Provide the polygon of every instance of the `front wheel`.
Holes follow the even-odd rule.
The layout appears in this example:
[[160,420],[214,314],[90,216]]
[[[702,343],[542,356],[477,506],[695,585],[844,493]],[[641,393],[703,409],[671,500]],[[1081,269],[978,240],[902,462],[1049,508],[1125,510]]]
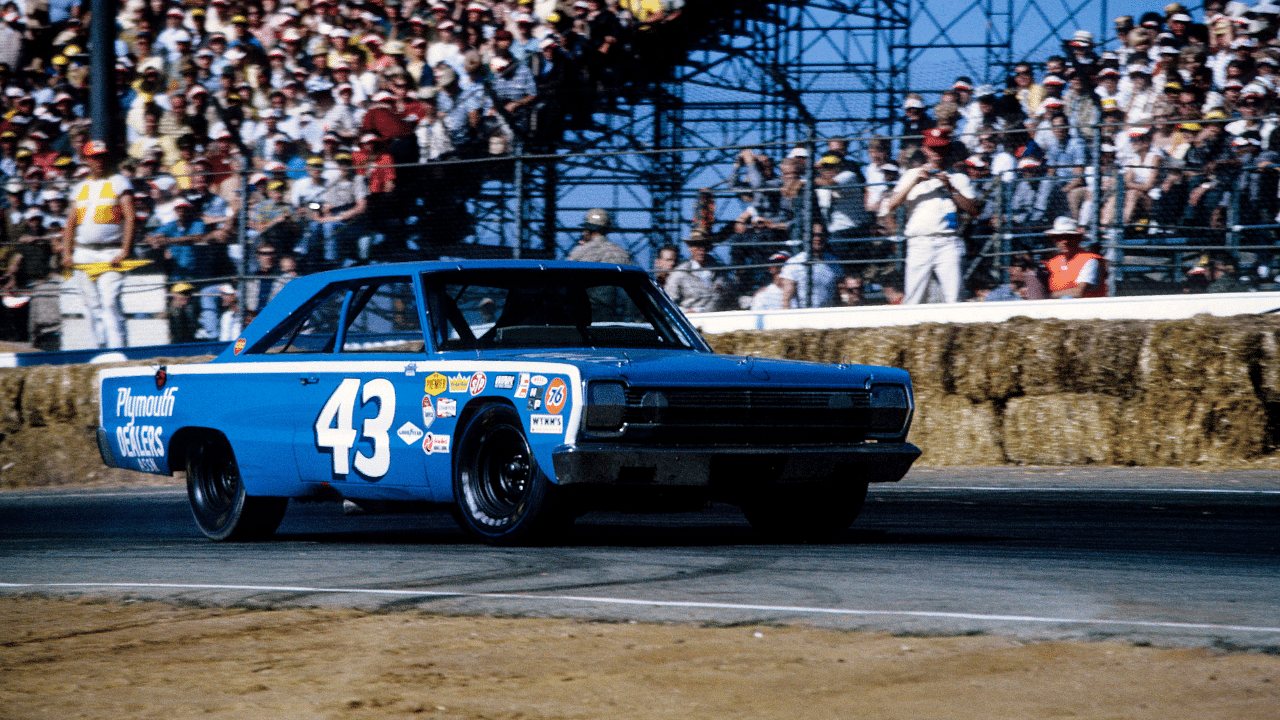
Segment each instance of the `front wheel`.
[[558,487],[551,483],[539,467],[526,438],[518,414],[504,405],[490,405],[472,417],[461,434],[456,453],[454,485],[458,521],[462,528],[485,543],[507,545],[543,541],[572,522],[572,514],[566,511]]
[[196,440],[189,446],[186,456],[187,490],[194,518],[201,532],[211,540],[256,540],[270,536],[279,525],[287,508],[288,498],[247,496],[232,450],[224,439],[207,437]]
[[757,491],[742,501],[741,509],[753,528],[770,540],[781,542],[827,542],[835,539],[853,523],[864,506],[868,487],[866,483],[828,481],[773,485]]

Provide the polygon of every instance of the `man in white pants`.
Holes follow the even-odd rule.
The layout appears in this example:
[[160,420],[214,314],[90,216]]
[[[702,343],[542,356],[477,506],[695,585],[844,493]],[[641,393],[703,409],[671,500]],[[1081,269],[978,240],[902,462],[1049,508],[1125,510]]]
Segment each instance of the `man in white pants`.
[[931,128],[924,133],[923,151],[927,160],[923,166],[907,171],[899,181],[888,199],[882,204],[881,215],[889,215],[904,206],[906,218],[903,232],[907,243],[903,304],[918,304],[923,302],[931,277],[936,276],[945,302],[955,303],[959,300],[962,278],[961,266],[964,254],[964,241],[956,234],[960,224],[959,212],[976,216],[980,207],[968,177],[963,174],[950,172],[948,150],[951,144],[951,132],[943,128]]
[[[98,348],[116,348],[125,346],[123,314],[120,303],[120,290],[123,283],[123,272],[117,268],[131,256],[135,219],[132,186],[128,179],[114,172],[109,162],[107,145],[101,140],[90,140],[82,147],[82,156],[90,168],[90,176],[76,187],[72,195],[73,201],[69,209],[63,239],[62,267],[72,272],[71,283],[82,297]],[[91,276],[82,266],[103,263]]]

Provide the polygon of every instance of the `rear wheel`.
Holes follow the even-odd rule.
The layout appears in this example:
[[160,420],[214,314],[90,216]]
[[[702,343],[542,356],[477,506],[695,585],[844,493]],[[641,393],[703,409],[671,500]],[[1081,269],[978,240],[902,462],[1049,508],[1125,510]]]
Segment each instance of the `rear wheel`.
[[224,439],[211,437],[203,437],[192,442],[187,451],[186,464],[188,496],[195,520],[203,535],[214,540],[255,540],[270,536],[279,525],[287,508],[288,498],[247,496],[232,450]]
[[458,523],[468,532],[482,541],[497,545],[531,543],[545,540],[572,523],[573,517],[562,500],[560,491],[539,468],[515,411],[503,405],[492,405],[480,410],[466,425],[457,448],[454,483]]
[[864,505],[867,492],[867,483],[827,481],[773,485],[755,492],[743,500],[741,509],[753,528],[772,541],[785,542],[827,542],[835,539],[854,522]]

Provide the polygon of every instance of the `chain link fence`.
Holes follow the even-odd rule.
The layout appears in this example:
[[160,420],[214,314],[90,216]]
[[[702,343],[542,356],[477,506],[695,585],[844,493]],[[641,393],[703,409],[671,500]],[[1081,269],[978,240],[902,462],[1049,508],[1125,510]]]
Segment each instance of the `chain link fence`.
[[[901,290],[905,244],[902,213],[882,213],[882,202],[902,174],[923,161],[917,137],[849,137],[760,146],[530,155],[502,132],[471,156],[402,165],[375,147],[358,153],[332,152],[240,169],[236,158],[190,158],[169,174],[153,175],[146,164],[131,166],[137,216],[133,256],[122,293],[133,345],[232,338],[292,276],[339,267],[396,261],[471,258],[566,258],[581,237],[583,210],[598,206],[613,214],[612,239],[665,284],[673,265],[690,257],[693,245],[709,247],[701,266],[716,296],[696,309],[748,309],[782,263],[808,246],[815,228],[828,234],[830,256],[805,267],[808,296],[795,298],[796,306],[895,302]],[[954,139],[949,162],[969,178],[980,201],[980,213],[957,222],[966,247],[963,269],[966,299],[979,299],[1005,280],[1010,263],[1035,267],[1054,250],[1044,233],[1060,215],[1074,218],[1087,230],[1085,246],[1107,258],[1109,295],[1275,289],[1280,173],[1276,155],[1247,137],[1228,134],[1212,122],[1145,127],[1099,126],[1088,134],[1046,126],[1034,132],[988,133]],[[65,321],[85,312],[61,277],[62,232],[77,180],[70,176],[54,181],[7,184],[0,334],[45,349],[74,346]],[[698,167],[698,187],[676,188],[685,224],[646,220],[645,206],[659,190],[639,182],[611,182],[609,169],[659,166]],[[813,281],[815,264],[837,269],[836,288],[823,288]]]

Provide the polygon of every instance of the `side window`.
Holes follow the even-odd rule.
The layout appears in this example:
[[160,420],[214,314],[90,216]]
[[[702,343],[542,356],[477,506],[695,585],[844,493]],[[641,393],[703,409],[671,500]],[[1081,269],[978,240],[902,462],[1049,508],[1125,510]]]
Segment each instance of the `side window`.
[[396,278],[356,288],[349,313],[353,316],[345,334],[342,353],[405,353],[422,352],[424,345],[417,304],[412,283],[408,278]]
[[495,324],[507,307],[508,292],[506,288],[476,285],[447,284],[442,287],[438,299],[440,306],[434,316],[437,320],[437,339],[442,349],[447,350],[475,348],[476,338],[482,338],[493,329]]
[[296,316],[272,333],[270,344],[259,352],[267,354],[304,353],[322,353],[331,351],[335,341],[340,319],[341,311],[347,290],[346,286],[331,286],[309,304],[312,309]]

